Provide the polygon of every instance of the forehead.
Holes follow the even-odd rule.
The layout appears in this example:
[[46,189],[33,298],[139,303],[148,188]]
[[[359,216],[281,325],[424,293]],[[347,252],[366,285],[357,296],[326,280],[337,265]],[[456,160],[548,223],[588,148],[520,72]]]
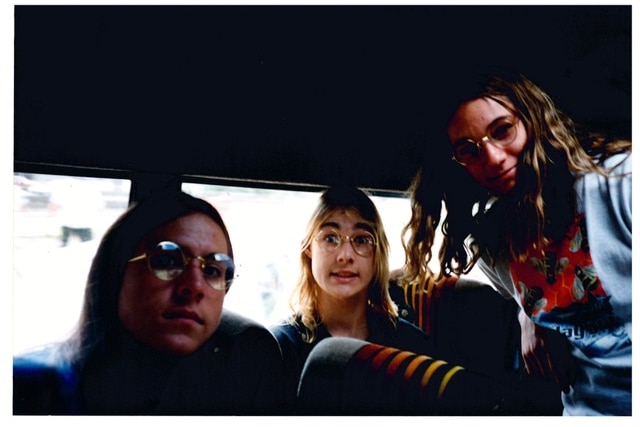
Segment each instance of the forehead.
[[[460,105],[455,112],[450,122],[450,126],[467,122],[468,121],[478,122],[480,121],[488,123],[498,117],[500,117],[512,115],[511,111],[500,102],[491,98],[481,98],[465,102]],[[512,105],[507,99],[500,99],[503,102],[508,106]]]
[[485,97],[476,99],[462,103],[456,110],[448,123],[447,130],[450,138],[454,140],[460,137],[472,134],[485,132],[492,123],[499,118],[512,116],[513,112],[509,108],[513,109],[511,102],[505,98],[498,98],[501,102],[494,99]]
[[340,207],[331,212],[318,226],[321,227],[331,226],[341,228],[363,228],[370,229],[370,227],[365,219],[353,209],[345,208]]
[[220,225],[207,215],[199,212],[193,212],[182,216],[162,225],[147,235],[141,242],[145,245],[153,245],[162,240],[170,240],[185,248],[189,248],[195,251],[224,252],[228,251],[226,238]]

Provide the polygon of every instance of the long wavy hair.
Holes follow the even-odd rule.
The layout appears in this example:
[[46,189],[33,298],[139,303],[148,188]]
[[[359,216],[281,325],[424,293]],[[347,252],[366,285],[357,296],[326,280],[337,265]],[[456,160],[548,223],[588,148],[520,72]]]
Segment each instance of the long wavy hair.
[[102,238],[92,263],[86,284],[82,311],[75,331],[62,348],[68,361],[81,369],[88,360],[105,354],[121,331],[121,325],[118,315],[118,301],[126,266],[139,242],[148,234],[164,224],[191,213],[196,212],[205,214],[222,228],[229,250],[228,254],[233,260],[233,252],[230,238],[226,227],[218,211],[206,201],[178,191],[157,193],[141,201],[134,203],[111,225]]
[[357,187],[343,186],[335,186],[324,191],[321,196],[319,202],[308,223],[305,236],[300,246],[300,274],[290,300],[291,307],[296,316],[300,318],[306,332],[303,338],[306,342],[313,342],[317,335],[317,328],[323,319],[318,307],[318,285],[312,274],[311,264],[312,260],[305,252],[310,246],[320,227],[336,210],[343,209],[353,213],[362,218],[371,229],[376,239],[376,245],[374,253],[374,272],[372,280],[368,288],[368,305],[371,310],[382,314],[395,326],[398,315],[397,308],[389,295],[389,244],[381,218],[375,205],[368,195]]
[[[599,164],[612,154],[631,150],[631,141],[610,139],[581,129],[557,107],[549,95],[523,75],[507,68],[493,68],[487,72],[476,73],[475,77],[456,83],[442,118],[442,125],[432,144],[427,145],[428,155],[409,187],[412,210],[411,219],[403,230],[403,245],[405,249],[405,263],[401,280],[405,282],[416,282],[421,286],[429,288],[435,286],[446,277],[470,272],[480,256],[486,256],[491,261],[500,256],[512,260],[524,260],[530,247],[543,247],[551,240],[561,238],[576,212],[574,185],[577,176],[589,172],[608,174]],[[490,98],[508,109],[522,121],[528,140],[520,156],[516,187],[507,196],[495,197],[477,183],[463,167],[452,164],[450,147],[446,134],[447,123],[460,104],[480,98]],[[440,223],[443,239],[438,255],[440,270],[436,275],[429,267],[437,229]],[[441,222],[443,211],[447,215]]]

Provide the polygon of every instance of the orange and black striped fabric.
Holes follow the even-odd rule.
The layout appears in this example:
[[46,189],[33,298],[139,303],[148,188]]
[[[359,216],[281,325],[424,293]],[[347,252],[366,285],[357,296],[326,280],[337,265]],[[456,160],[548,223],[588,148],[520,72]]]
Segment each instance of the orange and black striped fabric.
[[[412,322],[431,335],[434,328],[439,327],[439,319],[443,318],[442,313],[446,313],[449,304],[453,299],[457,277],[446,278],[442,283],[427,290],[422,290],[414,283],[401,287],[399,291],[394,292],[392,296],[399,307],[401,317]],[[392,287],[396,288],[399,286],[392,283]]]
[[388,347],[384,347],[374,344],[367,344],[355,353],[352,360],[352,364],[361,364],[368,367],[368,375],[383,374],[383,379],[401,395],[406,395],[410,390],[414,389],[418,400],[428,407],[437,408],[440,401],[452,377],[464,369],[459,366],[451,365],[446,362],[434,359],[425,355],[420,355]]
[[504,403],[505,396],[514,395],[511,390],[491,378],[468,371],[459,366],[424,355],[420,355],[351,338],[333,337],[321,341],[310,354],[303,371],[298,391],[298,408],[301,415],[485,415],[500,414],[510,410]]

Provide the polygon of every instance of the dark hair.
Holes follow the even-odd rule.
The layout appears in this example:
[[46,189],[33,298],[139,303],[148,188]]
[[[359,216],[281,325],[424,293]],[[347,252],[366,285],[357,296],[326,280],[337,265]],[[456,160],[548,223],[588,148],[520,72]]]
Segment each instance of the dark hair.
[[132,256],[137,245],[146,235],[164,224],[190,213],[197,212],[205,214],[222,228],[229,250],[228,254],[233,260],[233,251],[228,231],[218,211],[206,201],[178,191],[157,193],[143,200],[134,203],[111,225],[102,238],[92,263],[86,285],[82,312],[75,332],[65,347],[73,364],[83,365],[89,357],[106,350],[120,327],[118,315],[118,300],[127,263]]

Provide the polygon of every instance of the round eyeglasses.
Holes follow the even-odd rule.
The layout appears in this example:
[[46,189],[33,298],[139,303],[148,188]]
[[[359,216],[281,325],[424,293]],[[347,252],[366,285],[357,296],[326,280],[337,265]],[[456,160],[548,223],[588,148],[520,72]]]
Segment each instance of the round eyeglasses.
[[483,137],[477,142],[471,139],[465,138],[459,140],[452,144],[453,154],[452,159],[464,166],[468,166],[478,162],[480,158],[481,146],[486,143],[490,143],[499,148],[504,148],[513,143],[517,135],[517,130],[519,121],[517,117],[509,117],[507,118],[501,118],[492,124],[487,130],[487,135]]
[[227,291],[233,282],[235,267],[233,261],[228,255],[220,253],[215,253],[202,257],[203,256],[187,257],[181,247],[176,243],[168,241],[163,241],[144,254],[132,258],[127,262],[133,262],[146,259],[148,269],[158,278],[165,281],[173,280],[182,274],[191,259],[196,259],[200,261],[200,267],[202,270],[204,278],[211,288],[223,291]]
[[359,255],[365,257],[369,257],[373,254],[376,244],[376,240],[373,234],[365,231],[359,231],[350,236],[341,235],[336,229],[327,228],[322,230],[316,235],[315,239],[322,250],[328,253],[334,252],[344,241],[348,241],[351,245],[354,251]]

